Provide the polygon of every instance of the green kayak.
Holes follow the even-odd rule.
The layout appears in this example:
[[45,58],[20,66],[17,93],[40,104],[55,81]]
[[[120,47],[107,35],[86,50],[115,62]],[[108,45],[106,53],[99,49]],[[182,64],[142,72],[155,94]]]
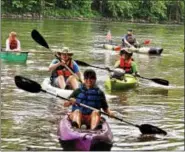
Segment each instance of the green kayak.
[[108,78],[105,82],[105,89],[108,90],[122,90],[136,87],[138,84],[138,79],[132,75],[130,74],[125,74],[125,80],[120,80],[113,78]]
[[19,62],[23,63],[26,62],[28,54],[28,52],[22,52],[8,51],[1,51],[0,54],[0,58],[5,61],[14,62]]

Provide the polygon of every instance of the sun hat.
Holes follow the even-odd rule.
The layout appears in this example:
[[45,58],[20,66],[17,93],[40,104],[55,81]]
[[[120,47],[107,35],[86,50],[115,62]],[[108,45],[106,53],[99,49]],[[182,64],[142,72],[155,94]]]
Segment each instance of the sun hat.
[[74,55],[73,54],[69,49],[68,47],[62,47],[64,48],[55,50],[56,53],[67,54],[70,56]]

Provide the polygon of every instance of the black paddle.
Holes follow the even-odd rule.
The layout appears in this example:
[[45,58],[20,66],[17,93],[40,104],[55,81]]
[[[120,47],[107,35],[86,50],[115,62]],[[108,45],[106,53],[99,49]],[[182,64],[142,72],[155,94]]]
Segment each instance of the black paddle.
[[33,31],[32,29],[31,35],[34,40],[39,44],[43,46],[48,49],[50,49],[49,46],[45,40],[38,31],[34,29]]
[[[32,30],[31,35],[32,38],[39,44],[43,46],[51,51],[51,50],[48,44],[41,34],[36,30],[34,30],[36,29]],[[76,77],[78,81],[82,83],[81,79],[65,64],[66,65],[64,65],[66,69],[67,69]],[[55,57],[59,59],[61,62],[60,58],[58,58],[55,54]]]
[[[57,94],[50,92],[47,91],[42,89],[41,85],[34,81],[24,77],[20,76],[15,76],[15,78],[14,78],[16,86],[19,88],[32,93],[37,93],[41,91],[55,96],[65,100],[71,101],[70,100],[61,96],[60,96]],[[167,135],[167,132],[155,126],[148,124],[137,125],[126,121],[122,119],[115,116],[113,116],[111,117],[120,121],[136,127],[140,130],[142,134],[160,134]],[[91,109],[92,110],[96,110],[103,114],[107,116],[109,116],[108,114],[92,107],[86,105],[81,103],[75,103],[78,104],[80,106]]]
[[[140,76],[136,76],[143,79],[145,79],[150,80],[154,82],[159,84],[168,86],[169,85],[169,81],[163,79],[157,78],[148,78]],[[78,62],[76,63],[82,66],[88,66],[101,69],[106,70],[110,72],[113,72],[115,70],[111,70],[108,68],[104,68],[92,65],[89,64],[85,62],[77,60],[74,61]]]

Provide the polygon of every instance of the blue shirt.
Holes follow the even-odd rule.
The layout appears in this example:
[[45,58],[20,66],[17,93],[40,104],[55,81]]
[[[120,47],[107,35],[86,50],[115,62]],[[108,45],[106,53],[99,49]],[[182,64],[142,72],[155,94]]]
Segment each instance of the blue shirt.
[[[80,72],[80,69],[77,63],[73,60],[72,59],[73,67],[72,68],[74,73]],[[61,62],[57,59],[53,59],[50,65],[57,64],[55,63]]]

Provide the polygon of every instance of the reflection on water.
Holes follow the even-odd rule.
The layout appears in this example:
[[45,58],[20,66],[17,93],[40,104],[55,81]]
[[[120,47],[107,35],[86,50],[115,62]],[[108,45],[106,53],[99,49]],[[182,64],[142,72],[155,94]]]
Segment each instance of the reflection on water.
[[[174,26],[152,25],[148,26],[142,24],[110,23],[75,22],[69,21],[47,21],[26,21],[23,23],[20,21],[11,21],[16,25],[15,30],[22,34],[20,38],[24,48],[28,49],[32,49],[36,52],[29,53],[26,64],[18,64],[3,62],[1,60],[1,150],[62,150],[58,141],[56,133],[58,124],[60,120],[71,108],[63,108],[63,101],[45,93],[29,93],[19,89],[15,86],[14,79],[14,75],[21,75],[29,78],[41,84],[45,77],[48,77],[50,74],[47,69],[53,57],[47,50],[37,44],[31,39],[30,34],[31,30],[37,26],[39,31],[46,37],[51,48],[57,48],[63,44],[72,48],[75,58],[96,66],[104,67],[108,66],[112,68],[114,63],[118,58],[118,54],[110,50],[105,50],[101,48],[94,48],[95,41],[103,42],[108,29],[111,29],[111,31],[114,43],[119,44],[122,33],[126,32],[124,29],[131,27],[138,30],[136,33],[139,39],[146,39],[146,36],[152,40],[151,46],[160,46],[164,48],[162,56],[150,56],[134,54],[134,58],[137,63],[141,75],[148,78],[160,78],[168,80],[170,83],[169,87],[159,85],[150,81],[140,79],[139,86],[133,89],[121,91],[108,92],[119,97],[108,101],[110,109],[115,112],[118,116],[131,123],[140,125],[143,124],[150,124],[166,130],[169,135],[165,136],[160,135],[143,137],[138,128],[104,116],[109,123],[114,136],[114,144],[112,150],[128,151],[129,150],[184,150],[184,76],[184,65],[183,54],[176,53],[176,42],[183,43],[181,35],[184,27],[178,26],[172,30]],[[104,82],[108,75],[108,71],[92,68],[96,71],[98,78],[98,84],[103,91],[104,89]],[[2,41],[5,41],[8,32],[11,27],[8,20],[2,21]],[[36,51],[45,51],[48,53],[39,53]],[[80,67],[83,72],[87,67]],[[148,30],[144,36],[142,32]],[[170,33],[166,38],[166,33]]]

